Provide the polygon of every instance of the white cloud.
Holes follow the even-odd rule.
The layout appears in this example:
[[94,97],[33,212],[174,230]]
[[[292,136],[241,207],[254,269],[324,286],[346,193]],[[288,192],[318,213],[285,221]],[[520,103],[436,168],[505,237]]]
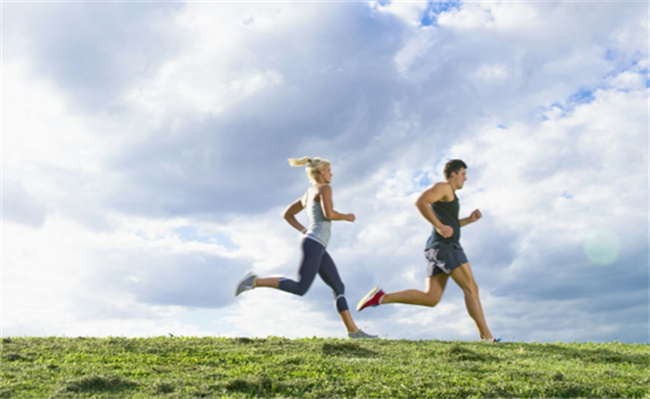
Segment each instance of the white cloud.
[[6,101],[3,107],[3,143],[13,150],[5,153],[3,160],[6,172],[10,175],[15,172],[13,168],[23,167],[22,173],[28,172],[27,168],[36,163],[41,165],[54,164],[62,169],[75,170],[97,170],[95,163],[100,153],[101,138],[88,132],[91,127],[84,123],[83,118],[72,116],[74,110],[70,109],[54,85],[44,77],[37,75],[27,59],[11,58],[3,63],[3,89]]
[[44,222],[47,214],[47,210],[45,204],[37,198],[31,195],[26,191],[21,183],[13,180],[4,180],[1,182],[3,193],[3,216],[8,220],[36,227],[40,227]]
[[490,25],[493,18],[490,10],[490,6],[479,4],[470,3],[468,4],[464,4],[463,8],[459,10],[454,10],[448,13],[441,14],[438,21],[441,26],[454,28],[457,29],[469,29],[482,28]]
[[510,77],[510,73],[507,66],[502,64],[486,64],[479,66],[475,72],[475,77],[480,83],[487,84],[493,84],[504,83]]
[[[238,303],[229,309],[229,313],[223,318],[223,322],[233,326],[233,335],[240,336],[285,336],[289,338],[311,337],[315,336],[324,337],[346,337],[346,331],[341,321],[335,320],[331,317],[323,317],[323,309],[314,309],[309,300],[315,298],[310,292],[303,297],[292,297],[283,292],[259,289],[244,293],[238,300]],[[335,314],[333,302],[331,301],[329,312]]]
[[645,86],[646,82],[644,78],[643,74],[637,72],[629,71],[625,71],[606,80],[608,85],[620,90],[637,90],[641,89]]

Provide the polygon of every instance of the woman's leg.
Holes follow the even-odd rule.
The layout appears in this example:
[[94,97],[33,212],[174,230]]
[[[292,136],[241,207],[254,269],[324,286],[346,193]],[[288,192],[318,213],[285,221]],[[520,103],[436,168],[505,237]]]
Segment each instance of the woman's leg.
[[322,258],[320,268],[318,272],[323,281],[332,289],[336,308],[348,332],[357,332],[359,329],[354,322],[350,313],[347,301],[345,297],[345,287],[340,276],[333,260],[329,254],[325,252]]
[[279,282],[281,278],[277,277],[264,278],[258,277],[255,281],[255,287],[263,287],[276,288],[276,290],[279,286]]
[[276,288],[293,294],[302,296],[307,292],[313,282],[318,271],[325,248],[320,244],[313,240],[309,239],[304,239],[302,245],[302,257],[299,268],[298,275],[298,282],[287,278],[257,278],[255,282],[255,287],[267,287]]

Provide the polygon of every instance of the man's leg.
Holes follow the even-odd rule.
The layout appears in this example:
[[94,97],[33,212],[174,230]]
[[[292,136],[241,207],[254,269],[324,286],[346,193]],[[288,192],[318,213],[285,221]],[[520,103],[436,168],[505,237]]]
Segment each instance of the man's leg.
[[462,265],[452,271],[451,276],[454,281],[460,286],[464,293],[465,301],[468,312],[470,316],[474,321],[480,334],[480,339],[489,339],[493,338],[485,320],[483,309],[479,298],[478,287],[474,279],[469,263],[463,263]]
[[448,279],[448,275],[444,273],[439,273],[427,279],[426,286],[426,291],[422,291],[411,289],[393,293],[389,293],[384,296],[380,304],[395,303],[399,303],[416,305],[432,307],[438,304],[444,292]]

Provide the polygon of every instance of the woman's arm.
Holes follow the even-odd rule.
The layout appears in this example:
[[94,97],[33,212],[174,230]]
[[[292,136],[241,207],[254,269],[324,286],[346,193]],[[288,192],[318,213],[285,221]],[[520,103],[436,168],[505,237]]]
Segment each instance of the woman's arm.
[[318,189],[320,197],[321,206],[325,217],[330,220],[343,220],[351,222],[355,221],[355,214],[343,214],[338,212],[333,209],[333,200],[332,187],[328,184],[322,184]]
[[284,213],[284,219],[293,227],[303,233],[307,230],[295,217],[295,215],[304,209],[303,200],[304,199],[300,198],[294,202],[287,207]]

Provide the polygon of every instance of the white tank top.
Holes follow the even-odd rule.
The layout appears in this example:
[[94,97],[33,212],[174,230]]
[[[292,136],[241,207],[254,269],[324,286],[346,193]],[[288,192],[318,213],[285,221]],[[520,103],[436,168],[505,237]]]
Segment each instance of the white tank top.
[[306,206],[309,224],[306,236],[320,243],[325,247],[327,247],[331,234],[331,221],[324,216],[322,209],[321,202],[317,202],[313,200],[315,188],[314,187],[310,187],[307,192],[307,197]]

